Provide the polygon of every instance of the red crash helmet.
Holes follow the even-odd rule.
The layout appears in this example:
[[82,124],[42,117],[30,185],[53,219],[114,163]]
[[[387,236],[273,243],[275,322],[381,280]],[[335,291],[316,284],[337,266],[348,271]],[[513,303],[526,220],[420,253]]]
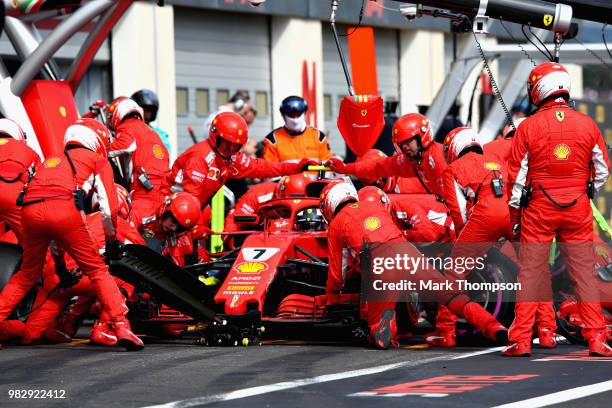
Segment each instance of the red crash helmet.
[[239,152],[246,143],[248,139],[248,126],[245,120],[238,114],[234,112],[221,112],[214,117],[209,130],[209,139],[211,147],[223,158],[227,159]]
[[200,201],[194,196],[189,193],[183,192],[178,192],[166,198],[164,205],[161,212],[161,218],[167,215],[171,215],[176,221],[182,229],[187,230],[194,228],[201,214],[201,208]]
[[[359,180],[365,185],[374,185],[382,189],[386,192],[391,192],[396,187],[397,181],[395,177],[391,176],[392,177],[384,177],[376,179],[375,177],[364,177]],[[366,162],[372,160],[380,160],[388,157],[385,153],[377,149],[371,149],[363,155],[357,158],[356,162]]]
[[359,202],[370,202],[382,205],[384,206],[385,211],[390,212],[391,210],[391,202],[389,198],[385,192],[379,188],[374,186],[366,186],[358,191]]
[[107,124],[110,130],[116,130],[123,121],[129,117],[136,117],[143,121],[144,115],[142,108],[132,99],[125,97],[121,97],[112,101],[107,110]]
[[416,113],[412,113],[401,116],[395,123],[392,130],[392,141],[397,151],[400,152],[399,145],[414,138],[418,138],[423,149],[427,149],[433,141],[432,130],[428,119],[423,115]]
[[[118,215],[127,220],[129,217],[131,209],[131,200],[128,191],[124,187],[119,184],[115,183],[115,187],[117,196],[118,208]],[[100,207],[100,202],[98,194],[95,191],[92,196],[92,211],[99,211]]]
[[307,187],[312,181],[310,177],[303,173],[300,173],[288,176],[284,176],[278,184],[275,193],[275,198],[307,197],[306,191]]
[[359,198],[356,190],[352,183],[345,180],[338,180],[330,183],[323,189],[320,196],[321,200],[320,206],[323,216],[327,222],[331,221],[340,205],[347,202],[358,202]]
[[565,95],[569,98],[571,89],[571,81],[569,73],[562,64],[551,62],[546,62],[534,67],[529,76],[527,86],[529,96],[533,104],[539,106],[547,97]]
[[25,133],[19,125],[14,121],[10,119],[4,118],[0,118],[0,137],[10,137],[16,140],[20,140],[21,141],[26,139]]
[[81,146],[97,153],[104,157],[106,160],[110,146],[110,139],[111,135],[109,130],[100,122],[94,119],[88,118],[82,118],[75,121],[72,125],[67,128],[64,138],[64,142],[66,146],[73,145]]
[[451,163],[461,156],[462,152],[470,147],[479,148],[482,154],[482,147],[478,140],[478,134],[473,129],[466,127],[459,127],[450,131],[445,138],[443,145],[446,159],[449,164]]

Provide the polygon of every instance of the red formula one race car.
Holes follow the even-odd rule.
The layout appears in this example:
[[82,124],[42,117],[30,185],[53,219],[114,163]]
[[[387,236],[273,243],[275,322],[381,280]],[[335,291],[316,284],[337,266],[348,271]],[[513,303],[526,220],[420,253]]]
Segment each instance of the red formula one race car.
[[[207,275],[217,275],[223,279],[214,297],[215,308],[230,321],[238,319],[252,319],[265,327],[266,333],[271,337],[324,338],[345,338],[353,333],[360,338],[364,333],[360,330],[358,286],[354,288],[354,293],[346,294],[338,308],[343,311],[341,316],[326,308],[325,285],[327,277],[327,246],[326,227],[319,209],[319,194],[327,181],[321,180],[310,183],[306,197],[273,199],[259,209],[258,215],[234,220],[239,224],[249,224],[259,230],[249,235],[223,259],[223,265],[217,261],[201,267],[208,268]],[[224,328],[213,325],[204,335],[205,344],[226,343],[222,340]],[[257,341],[258,336],[251,333],[244,341]]]

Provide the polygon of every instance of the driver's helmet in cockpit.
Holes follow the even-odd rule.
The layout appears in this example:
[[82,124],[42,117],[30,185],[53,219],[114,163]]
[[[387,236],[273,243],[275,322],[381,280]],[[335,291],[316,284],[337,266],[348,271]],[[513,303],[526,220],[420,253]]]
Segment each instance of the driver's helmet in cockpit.
[[312,208],[307,208],[300,211],[296,214],[295,222],[297,231],[320,231],[325,230],[325,223],[321,212],[319,208],[314,207]]

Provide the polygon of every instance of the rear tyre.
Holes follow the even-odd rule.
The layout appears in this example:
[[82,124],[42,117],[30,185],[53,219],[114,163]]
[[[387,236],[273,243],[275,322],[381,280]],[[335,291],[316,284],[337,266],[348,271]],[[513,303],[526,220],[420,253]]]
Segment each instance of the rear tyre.
[[[493,248],[488,252],[484,268],[472,270],[467,279],[470,283],[517,283],[518,268],[516,264],[497,249]],[[467,292],[471,299],[479,303],[501,323],[508,328],[514,318],[514,300],[515,296],[507,291],[497,291],[481,290]],[[457,326],[460,334],[473,334],[473,328],[461,319]]]

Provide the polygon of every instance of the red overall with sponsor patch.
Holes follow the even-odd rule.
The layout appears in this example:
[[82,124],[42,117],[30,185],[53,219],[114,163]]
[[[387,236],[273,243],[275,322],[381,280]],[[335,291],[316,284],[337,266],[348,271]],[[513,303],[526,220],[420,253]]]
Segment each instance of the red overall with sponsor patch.
[[[131,197],[132,203],[132,210],[135,218],[141,219],[154,215],[161,204],[164,196],[161,192],[161,186],[169,172],[169,153],[157,133],[144,122],[137,118],[127,118],[116,128],[116,138],[110,147],[109,157],[125,155],[127,160],[126,167],[131,175],[130,188],[133,192]],[[152,189],[148,190],[142,180],[145,176],[151,184]]]
[[228,160],[224,160],[212,149],[209,138],[189,148],[175,160],[170,173],[165,182],[161,192],[167,195],[179,191],[188,192],[199,198],[202,206],[207,205],[212,197],[228,179],[249,177],[254,178],[266,178],[301,172],[302,163],[278,163],[250,157],[241,153],[235,154]]
[[[592,212],[587,194],[587,181],[593,180],[594,190],[599,190],[609,177],[609,163],[605,144],[597,125],[588,117],[569,108],[563,99],[546,101],[534,115],[525,120],[516,132],[508,163],[509,177],[513,187],[510,203],[512,221],[517,223],[520,215],[521,267],[519,279],[523,289],[517,294],[516,317],[510,330],[510,338],[513,343],[528,343],[531,339],[531,333],[538,302],[551,298],[550,278],[547,261],[551,242],[556,238],[571,273],[579,303],[580,316],[584,324],[583,335],[590,342],[595,339],[605,339],[605,325],[602,315],[594,272]],[[521,188],[526,185],[533,186],[533,198],[520,214]]]
[[443,191],[443,175],[447,165],[444,155],[443,147],[440,143],[432,142],[422,153],[422,157],[419,161],[409,159],[402,153],[398,153],[390,157],[379,160],[370,160],[348,164],[340,167],[339,171],[347,174],[351,174],[361,179],[371,177],[377,178],[395,176],[411,178],[419,182],[428,193],[442,195]]

